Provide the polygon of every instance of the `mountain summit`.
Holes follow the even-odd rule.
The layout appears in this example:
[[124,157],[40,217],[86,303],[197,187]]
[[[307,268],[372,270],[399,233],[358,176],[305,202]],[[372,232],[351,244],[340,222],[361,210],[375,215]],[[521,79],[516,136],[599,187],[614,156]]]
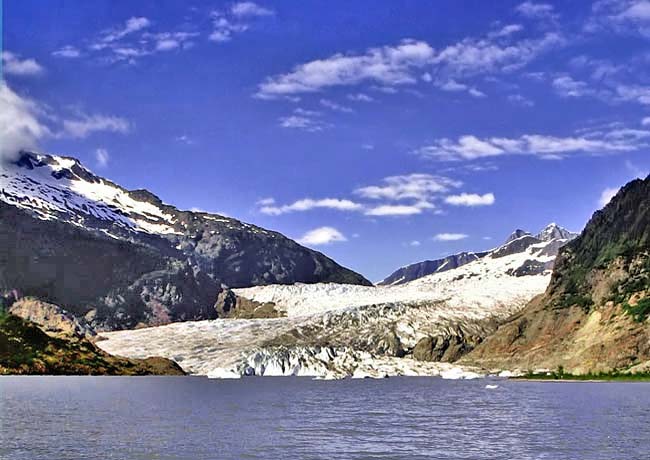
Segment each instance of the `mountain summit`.
[[554,239],[560,239],[571,240],[579,235],[570,231],[564,228],[553,222],[548,225],[535,236],[538,239],[542,241],[550,241]]
[[74,158],[23,152],[16,162],[0,164],[0,230],[6,250],[0,254],[0,289],[14,289],[63,305],[77,315],[89,315],[90,323],[101,329],[129,328],[141,324],[158,324],[172,321],[216,317],[213,305],[222,285],[242,287],[273,283],[280,284],[326,282],[370,285],[366,279],[316,251],[306,248],[278,233],[223,216],[201,212],[183,211],[162,202],[158,197],[146,190],[130,191],[94,174]]

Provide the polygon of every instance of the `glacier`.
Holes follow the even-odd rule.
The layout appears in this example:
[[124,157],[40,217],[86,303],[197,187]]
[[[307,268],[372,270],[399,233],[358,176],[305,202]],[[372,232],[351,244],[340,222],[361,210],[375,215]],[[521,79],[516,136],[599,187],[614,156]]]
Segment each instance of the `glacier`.
[[[411,353],[421,338],[460,335],[485,336],[496,323],[518,311],[533,297],[543,292],[549,283],[552,265],[558,240],[534,242],[521,250],[522,241],[514,239],[485,257],[452,270],[433,274],[397,286],[363,286],[328,283],[260,286],[235,290],[236,295],[259,302],[272,302],[286,316],[272,319],[224,319],[178,323],[144,329],[103,333],[98,345],[107,352],[132,357],[162,356],[173,359],[189,373],[214,378],[238,378],[244,376],[299,376],[330,379],[345,378],[381,378],[389,376],[439,376],[443,378],[475,378],[485,375],[485,370],[462,367],[449,362],[417,361]],[[516,276],[517,270],[532,261],[545,268],[533,274]],[[511,254],[507,248],[518,248]]]

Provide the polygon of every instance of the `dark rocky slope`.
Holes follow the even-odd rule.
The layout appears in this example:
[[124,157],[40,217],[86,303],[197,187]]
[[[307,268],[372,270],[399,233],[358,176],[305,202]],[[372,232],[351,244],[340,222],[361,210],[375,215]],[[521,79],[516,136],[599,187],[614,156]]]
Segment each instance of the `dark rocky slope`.
[[521,312],[512,317],[463,360],[488,367],[529,369],[562,367],[572,373],[581,373],[618,370],[644,371],[650,368],[650,221],[650,177],[643,180],[635,180],[624,186],[605,208],[595,213],[580,236],[562,248],[556,261],[551,281],[545,294],[535,299]]
[[281,284],[327,282],[370,285],[366,279],[316,251],[303,247],[280,234],[226,217],[200,212],[182,211],[166,204],[146,190],[130,191],[93,174],[74,159],[29,153],[23,153],[17,162],[0,164],[0,290],[17,289],[24,295],[33,295],[63,306],[76,315],[84,316],[93,327],[104,330],[130,328],[140,325],[155,325],[176,321],[215,318],[223,308],[215,303],[224,286],[239,287],[275,283]]

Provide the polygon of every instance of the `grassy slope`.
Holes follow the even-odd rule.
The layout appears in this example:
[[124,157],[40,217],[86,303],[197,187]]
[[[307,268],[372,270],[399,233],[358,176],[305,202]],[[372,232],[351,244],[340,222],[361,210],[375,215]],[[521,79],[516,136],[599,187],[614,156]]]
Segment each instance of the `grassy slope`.
[[158,358],[152,358],[144,360],[127,359],[110,355],[100,350],[90,341],[83,339],[67,339],[50,337],[35,325],[16,316],[0,312],[0,374],[74,375],[183,375],[183,371],[173,362]]

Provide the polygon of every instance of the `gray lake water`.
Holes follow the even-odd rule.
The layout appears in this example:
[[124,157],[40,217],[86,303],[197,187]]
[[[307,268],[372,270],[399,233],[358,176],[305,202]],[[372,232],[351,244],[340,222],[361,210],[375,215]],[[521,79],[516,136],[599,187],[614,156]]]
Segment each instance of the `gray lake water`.
[[[0,459],[359,459],[457,459],[646,460],[650,458],[650,383],[546,383],[478,380],[470,381],[448,381],[435,378],[394,378],[378,380],[317,381],[299,378],[250,378],[237,381],[222,381],[191,377],[0,377]],[[485,389],[487,383],[500,385],[497,389]]]

